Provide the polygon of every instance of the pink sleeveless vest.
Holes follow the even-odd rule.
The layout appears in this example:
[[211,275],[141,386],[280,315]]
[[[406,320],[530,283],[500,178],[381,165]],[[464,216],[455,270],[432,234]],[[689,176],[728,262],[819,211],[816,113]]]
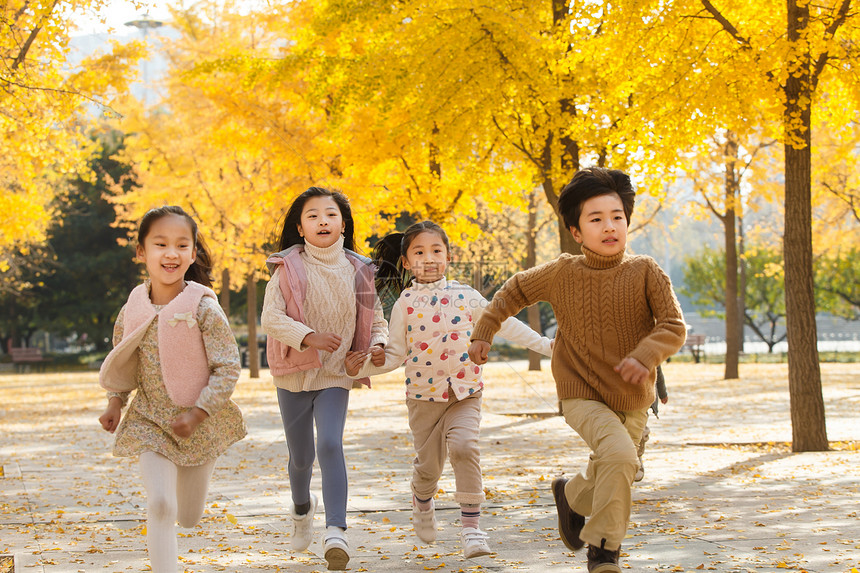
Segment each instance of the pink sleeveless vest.
[[[266,260],[272,274],[277,266],[281,264],[280,289],[286,304],[286,315],[300,322],[305,323],[303,304],[307,289],[307,278],[301,256],[304,247],[297,245],[284,251],[272,255]],[[345,250],[346,257],[355,267],[356,303],[356,327],[351,349],[367,349],[370,342],[375,302],[374,267],[349,250]],[[267,340],[267,358],[271,373],[278,376],[321,367],[318,350],[311,348],[301,351],[290,347],[270,336]],[[362,378],[356,381],[370,387],[370,378]]]
[[209,288],[189,280],[185,289],[158,312],[152,304],[146,284],[138,285],[131,293],[125,307],[122,340],[107,356],[100,370],[99,384],[108,391],[127,392],[137,388],[138,347],[152,320],[158,318],[158,349],[163,381],[169,396],[176,405],[187,407],[194,406],[201,390],[208,385],[210,370],[201,332],[197,320],[197,312],[201,300],[205,295],[217,300],[217,295]]

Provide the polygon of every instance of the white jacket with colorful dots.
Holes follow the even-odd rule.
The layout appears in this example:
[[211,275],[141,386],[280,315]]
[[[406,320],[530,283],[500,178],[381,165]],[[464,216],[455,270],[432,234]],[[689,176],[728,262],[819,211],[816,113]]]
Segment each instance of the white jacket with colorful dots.
[[[444,278],[432,283],[414,283],[403,291],[393,307],[389,321],[389,342],[385,349],[386,359],[384,366],[375,367],[367,360],[355,378],[380,374],[394,370],[405,363],[406,391],[407,398],[429,401],[447,401],[451,390],[460,399],[483,389],[482,368],[471,361],[467,353],[473,326],[489,303],[474,288]],[[551,356],[551,342],[514,317],[504,320],[498,336],[547,356]]]

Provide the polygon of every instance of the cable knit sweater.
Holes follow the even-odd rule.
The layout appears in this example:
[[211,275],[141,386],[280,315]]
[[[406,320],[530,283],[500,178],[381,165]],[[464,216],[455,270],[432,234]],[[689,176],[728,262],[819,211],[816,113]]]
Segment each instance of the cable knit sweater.
[[[267,285],[261,319],[262,326],[267,334],[296,349],[303,350],[309,348],[301,343],[308,333],[337,333],[343,341],[338,349],[332,353],[320,351],[321,367],[273,377],[275,386],[294,392],[319,390],[332,387],[353,388],[353,380],[346,376],[344,360],[355,332],[356,318],[355,269],[345,255],[342,236],[338,242],[328,248],[319,248],[307,243],[301,255],[307,278],[307,296],[304,301],[305,324],[293,319],[286,314],[286,303],[281,292],[279,273],[283,272],[282,267],[276,270]],[[388,332],[381,305],[376,297],[370,344],[386,343]]]
[[[552,305],[558,325],[552,359],[552,369],[559,399],[580,398],[603,401],[614,411],[627,411],[647,408],[655,399],[656,366],[678,351],[685,341],[686,329],[681,310],[668,277],[651,257],[631,256],[623,252],[609,258],[583,248],[584,255],[563,254],[553,261],[514,275],[496,294],[476,325],[470,339],[491,342],[502,321],[527,306],[546,300]],[[633,357],[651,371],[650,383],[638,385],[626,383],[614,369],[626,357]]]

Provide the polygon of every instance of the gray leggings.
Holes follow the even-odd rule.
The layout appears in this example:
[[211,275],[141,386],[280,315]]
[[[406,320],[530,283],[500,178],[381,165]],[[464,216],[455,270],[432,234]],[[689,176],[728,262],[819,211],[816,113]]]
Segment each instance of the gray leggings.
[[346,529],[346,508],[348,488],[346,467],[343,450],[343,436],[350,391],[342,388],[330,388],[318,391],[290,392],[278,387],[277,394],[289,452],[288,470],[293,503],[299,505],[310,501],[310,485],[315,454],[314,439],[314,421],[316,426],[317,440],[316,451],[318,455],[322,481],[322,491],[326,514],[326,526],[334,526]]

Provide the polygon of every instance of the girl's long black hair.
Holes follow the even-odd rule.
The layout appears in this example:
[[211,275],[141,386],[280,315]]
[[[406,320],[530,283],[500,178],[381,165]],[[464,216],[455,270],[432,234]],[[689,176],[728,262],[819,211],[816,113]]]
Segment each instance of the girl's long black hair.
[[278,250],[282,251],[294,245],[305,244],[305,239],[297,232],[301,222],[301,215],[305,204],[311,197],[331,197],[338,206],[345,225],[344,233],[344,248],[355,251],[354,232],[354,222],[350,204],[348,198],[340,191],[327,189],[322,187],[312,186],[298,196],[291,205],[286,215],[278,243]]
[[392,233],[379,240],[373,248],[373,259],[378,268],[376,276],[376,287],[380,297],[399,297],[400,293],[405,289],[409,281],[409,273],[402,267],[402,258],[406,256],[409,247],[416,236],[423,232],[433,232],[439,235],[445,245],[446,249],[450,251],[449,241],[446,233],[440,226],[428,219],[411,225],[402,233]]
[[191,216],[178,206],[162,206],[148,210],[140,222],[137,240],[138,244],[142,246],[151,229],[152,224],[159,219],[169,215],[178,215],[185,218],[191,229],[197,253],[195,259],[186,272],[184,278],[204,285],[208,287],[212,286],[211,270],[212,266],[210,253],[202,237],[199,233],[197,224]]

